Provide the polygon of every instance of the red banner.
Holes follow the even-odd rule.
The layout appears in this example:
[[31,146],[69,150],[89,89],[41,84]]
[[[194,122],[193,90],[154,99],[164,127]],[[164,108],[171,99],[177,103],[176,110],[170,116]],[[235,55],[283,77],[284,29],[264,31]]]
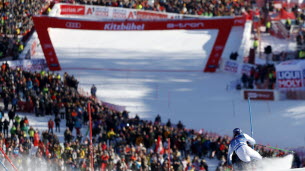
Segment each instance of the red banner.
[[[48,31],[47,31],[49,27],[56,28],[78,29],[89,30],[109,30],[113,31],[120,30],[127,30],[125,31],[134,30],[138,31],[143,30],[189,30],[216,29],[218,30],[218,34],[213,47],[211,51],[210,56],[206,64],[204,71],[207,72],[215,72],[218,67],[220,58],[222,54],[233,25],[238,23],[242,22],[239,18],[237,23],[235,23],[235,18],[231,17],[221,18],[196,19],[174,20],[150,21],[127,21],[92,21],[80,20],[65,18],[60,18],[44,16],[34,16],[33,18],[35,25],[42,47],[49,69],[53,71],[56,70],[60,70],[60,66],[52,44],[50,38]],[[123,11],[116,10],[118,13]]]
[[275,100],[275,96],[273,91],[269,91],[255,90],[245,90],[244,93],[244,99],[248,99],[249,96],[251,100]]
[[85,6],[79,5],[68,5],[62,4],[60,7],[60,15],[85,15]]

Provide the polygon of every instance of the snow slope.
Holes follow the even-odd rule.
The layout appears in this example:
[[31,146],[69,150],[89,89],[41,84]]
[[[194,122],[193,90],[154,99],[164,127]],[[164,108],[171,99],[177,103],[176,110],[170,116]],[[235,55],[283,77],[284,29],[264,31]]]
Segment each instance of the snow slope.
[[[127,32],[121,31],[86,31],[55,29],[50,29],[51,37],[53,42],[63,70],[73,74],[79,79],[81,87],[89,92],[91,85],[95,84],[98,90],[97,94],[100,99],[112,103],[126,106],[133,116],[138,113],[141,118],[152,119],[159,113],[164,123],[169,117],[174,124],[181,120],[188,128],[199,129],[230,135],[234,128],[238,127],[250,134],[249,114],[247,101],[243,100],[239,91],[226,91],[226,85],[238,77],[219,71],[215,73],[202,73],[204,64],[214,41],[217,31],[213,30],[205,31],[131,31]],[[304,101],[280,101],[274,102],[252,101],[254,139],[259,143],[283,148],[305,146],[305,135],[303,131],[305,111]]]

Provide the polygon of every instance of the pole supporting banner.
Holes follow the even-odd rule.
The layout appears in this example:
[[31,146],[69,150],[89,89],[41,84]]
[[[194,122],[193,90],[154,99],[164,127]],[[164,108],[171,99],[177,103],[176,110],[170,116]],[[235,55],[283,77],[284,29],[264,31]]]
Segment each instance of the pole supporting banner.
[[88,109],[89,123],[89,128],[90,144],[90,148],[89,146],[90,152],[90,165],[91,171],[94,171],[94,164],[93,151],[92,136],[92,122],[91,109],[91,105],[89,101],[88,105]]

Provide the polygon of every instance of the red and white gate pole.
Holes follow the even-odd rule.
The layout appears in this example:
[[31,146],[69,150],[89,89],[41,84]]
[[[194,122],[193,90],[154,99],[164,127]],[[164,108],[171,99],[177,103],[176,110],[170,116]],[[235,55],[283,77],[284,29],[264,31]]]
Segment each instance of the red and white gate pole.
[[171,163],[170,156],[171,152],[170,143],[170,138],[168,138],[168,158],[169,164],[168,171],[172,170],[171,169]]
[[3,150],[1,146],[0,149],[0,150],[4,156],[9,162],[11,164],[15,171],[19,171],[18,170],[15,166],[10,159]]
[[92,137],[92,123],[91,110],[91,106],[89,101],[88,105],[88,109],[89,123],[89,128],[90,144],[89,148],[90,150],[90,158],[89,156],[90,160],[90,165],[91,171],[94,171],[94,161],[93,152]]

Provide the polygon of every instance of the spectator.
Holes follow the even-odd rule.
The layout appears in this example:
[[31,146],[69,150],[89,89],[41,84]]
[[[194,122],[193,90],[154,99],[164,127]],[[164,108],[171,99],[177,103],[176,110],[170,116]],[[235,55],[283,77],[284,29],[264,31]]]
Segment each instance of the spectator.
[[271,28],[271,21],[269,20],[267,21],[266,22],[266,27],[265,25],[266,29],[267,30],[265,30],[267,34],[268,32],[269,34],[269,32]]
[[58,115],[57,117],[56,115],[55,120],[56,132],[60,132],[60,124],[61,120]]
[[66,111],[66,109],[63,103],[62,104],[61,102],[59,111],[61,119],[65,119]]
[[53,135],[54,121],[51,119],[49,119],[48,124],[48,133],[50,133],[50,131]]
[[81,134],[80,129],[82,128],[82,124],[79,118],[77,118],[74,124],[74,126],[76,130],[76,135],[80,135]]
[[177,128],[180,129],[184,129],[184,126],[180,120],[179,121],[177,125]]
[[[1,106],[0,109],[0,119],[1,121],[4,116],[4,112]],[[2,132],[1,130],[0,132]]]
[[96,98],[96,93],[97,89],[95,85],[93,84],[91,88],[91,96],[95,98]]
[[285,26],[288,31],[290,31],[291,27],[291,19],[287,18],[285,21]]
[[255,37],[253,43],[253,48],[256,52],[257,50],[259,45],[259,41],[257,37]]
[[8,111],[8,107],[10,99],[8,94],[6,93],[3,94],[5,95],[1,97],[3,97],[4,109],[6,111]]
[[33,137],[33,143],[36,148],[38,146],[40,142],[40,138],[39,135],[38,130],[36,130]]
[[157,125],[161,123],[161,116],[158,114],[155,119],[155,124],[157,124]]
[[28,130],[28,132],[30,139],[31,142],[34,142],[35,129],[34,131],[33,127],[29,127],[31,128]]
[[12,108],[8,113],[9,121],[12,121],[13,124],[14,120],[16,114],[14,108]]
[[3,132],[5,137],[8,137],[9,121],[5,118],[4,122],[3,123]]

